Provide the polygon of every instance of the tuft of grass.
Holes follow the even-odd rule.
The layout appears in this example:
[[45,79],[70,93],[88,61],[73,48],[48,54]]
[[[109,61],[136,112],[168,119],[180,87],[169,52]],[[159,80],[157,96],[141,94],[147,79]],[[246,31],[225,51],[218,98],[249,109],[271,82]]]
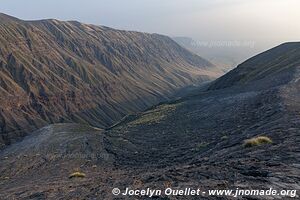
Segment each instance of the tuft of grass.
[[80,172],[75,172],[71,174],[70,173],[69,178],[83,178],[87,176],[83,173],[81,172]]
[[264,136],[257,136],[259,137],[255,137],[244,141],[244,147],[252,147],[261,145],[266,144],[270,144],[274,142],[268,137]]

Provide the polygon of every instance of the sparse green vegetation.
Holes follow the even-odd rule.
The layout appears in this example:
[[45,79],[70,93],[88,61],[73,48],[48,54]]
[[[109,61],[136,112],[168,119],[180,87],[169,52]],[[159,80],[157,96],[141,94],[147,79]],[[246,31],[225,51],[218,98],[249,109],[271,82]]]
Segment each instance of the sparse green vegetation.
[[165,105],[161,105],[154,109],[144,113],[138,118],[130,123],[132,125],[150,124],[153,124],[158,123],[164,118],[165,118],[168,113],[175,110],[178,105],[179,104],[163,104]]
[[70,173],[69,178],[83,178],[87,176],[83,173],[81,172],[80,172],[75,172],[71,174]]
[[257,136],[259,137],[255,137],[244,141],[244,147],[248,147],[246,148],[250,147],[257,146],[264,144],[271,144],[273,142],[269,137],[263,136]]
[[164,114],[156,112],[152,112],[154,113],[148,113],[143,115],[139,118],[129,124],[135,125],[148,124],[150,124],[157,123],[162,120],[165,116]]

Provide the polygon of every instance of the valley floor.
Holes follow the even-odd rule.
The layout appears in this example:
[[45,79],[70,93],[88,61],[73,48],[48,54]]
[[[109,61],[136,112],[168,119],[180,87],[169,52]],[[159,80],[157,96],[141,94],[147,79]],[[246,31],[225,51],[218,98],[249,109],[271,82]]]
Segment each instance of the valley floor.
[[[142,113],[129,116],[119,123],[107,130],[100,130],[87,126],[75,124],[57,124],[46,127],[27,137],[22,141],[3,150],[0,154],[1,163],[0,168],[0,199],[117,199],[111,194],[112,188],[120,188],[123,192],[126,187],[140,189],[146,188],[163,189],[167,187],[178,188],[199,188],[206,191],[213,189],[267,189],[272,188],[278,190],[287,189],[300,191],[300,134],[299,130],[300,124],[299,85],[292,82],[286,85],[260,90],[231,88],[214,91],[204,91],[181,100],[159,105]],[[264,197],[255,196],[234,198],[226,196],[220,197],[204,195],[200,197],[180,196],[159,197],[155,199],[290,199],[286,196]],[[268,136],[273,143],[248,148],[244,147],[244,141],[257,136]],[[85,178],[69,178],[69,174],[78,171],[85,173]],[[118,199],[135,199],[127,197],[118,196]]]

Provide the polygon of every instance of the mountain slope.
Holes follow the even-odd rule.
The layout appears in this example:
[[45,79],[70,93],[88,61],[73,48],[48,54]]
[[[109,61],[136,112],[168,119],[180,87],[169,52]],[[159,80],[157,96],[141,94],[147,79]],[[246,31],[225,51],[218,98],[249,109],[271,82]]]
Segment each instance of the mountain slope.
[[257,81],[261,81],[265,80],[264,85],[268,87],[283,84],[291,80],[295,74],[294,72],[300,64],[300,42],[295,42],[293,43],[285,43],[267,51],[260,54],[250,59],[239,65],[239,66],[217,80],[210,86],[210,89],[219,89],[237,85],[237,86],[244,85],[251,85],[252,82]]
[[72,122],[85,123],[100,127],[108,126],[125,115],[131,112],[142,110],[161,101],[170,98],[177,90],[186,86],[214,79],[221,74],[212,64],[182,48],[169,38],[161,35],[115,30],[110,28],[84,24],[77,22],[64,22],[56,20],[24,21],[0,13],[0,89],[1,93],[0,100],[0,145],[4,143],[9,144],[29,132],[50,123],[65,122]]
[[[285,56],[292,49],[298,49],[294,44],[284,44],[284,50],[277,54],[277,48],[268,51],[265,58],[260,55],[253,58],[251,64],[246,62],[242,66],[256,66],[254,71],[250,69],[243,77],[253,77],[252,74],[259,74],[259,79],[253,79],[246,84],[239,82],[223,88],[209,90],[205,89],[180,100],[158,105],[144,112],[128,116],[114,126],[106,130],[97,130],[80,125],[60,124],[50,126],[32,134],[22,141],[7,148],[0,153],[0,170],[3,181],[0,185],[0,198],[34,198],[55,199],[63,197],[69,199],[82,198],[91,199],[95,198],[108,199],[116,199],[111,194],[112,188],[120,188],[123,192],[126,187],[139,189],[154,188],[164,189],[167,187],[200,189],[204,191],[211,189],[254,189],[299,190],[300,180],[300,144],[299,130],[300,126],[300,66],[293,65],[300,60],[300,56]],[[269,57],[281,63],[281,58],[285,58],[284,73],[275,65],[267,67],[275,69],[268,75],[260,76],[268,68],[253,60],[268,62]],[[259,136],[268,136],[273,142],[269,144],[248,148],[244,146],[244,141]],[[200,197],[189,196],[185,199],[232,199],[232,196],[209,196],[205,193]],[[85,173],[87,177],[80,179],[68,179],[68,175],[76,169]],[[240,196],[234,199],[267,199],[263,196]],[[219,80],[239,80],[230,74],[224,76]],[[185,198],[180,196],[158,197],[156,199],[180,199]],[[273,199],[294,199],[287,196],[276,195]],[[96,158],[81,159],[91,155],[100,154],[104,154]],[[284,78],[274,84],[270,84],[274,79]],[[44,141],[45,137],[51,138],[49,145]],[[60,171],[56,170],[59,163],[63,166]],[[56,139],[55,135],[62,135],[62,140]],[[95,141],[100,149],[94,149]],[[42,152],[38,156],[35,152]],[[68,158],[76,156],[73,160]]]

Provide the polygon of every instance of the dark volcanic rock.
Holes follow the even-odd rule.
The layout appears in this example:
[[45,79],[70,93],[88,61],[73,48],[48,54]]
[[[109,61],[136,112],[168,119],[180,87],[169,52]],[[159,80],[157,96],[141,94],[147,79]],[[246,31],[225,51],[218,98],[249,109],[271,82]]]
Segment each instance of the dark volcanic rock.
[[[300,67],[288,64],[285,73],[275,72],[270,76],[264,75],[243,84],[238,83],[215,90],[202,90],[185,98],[176,101],[158,105],[144,112],[130,115],[114,126],[106,130],[97,130],[79,125],[62,124],[49,126],[27,137],[23,141],[10,146],[0,153],[0,199],[28,199],[33,195],[48,199],[117,199],[111,193],[112,188],[156,188],[163,189],[167,187],[178,188],[193,187],[206,191],[210,189],[282,189],[297,190],[298,196],[294,198],[279,195],[272,197],[241,196],[235,199],[299,199],[300,171],[300,140],[299,135],[300,121],[299,117],[300,109],[299,97],[300,91]],[[249,148],[244,147],[244,141],[257,136],[267,136],[273,140],[272,144],[266,144]],[[229,196],[216,197],[205,195],[200,197],[181,197],[177,196],[167,197],[157,197],[161,199],[233,199]],[[86,155],[104,153],[104,159],[69,158],[75,153]],[[80,179],[68,179],[69,174],[75,170],[79,170],[85,173],[87,177]],[[256,74],[264,74],[257,72],[266,70],[266,66],[254,69]],[[280,55],[273,57],[271,50],[268,55],[277,61],[281,59]],[[270,84],[274,77],[286,80]],[[48,157],[47,151],[52,155],[65,155]],[[260,66],[252,61],[251,66]],[[145,197],[135,197],[139,199],[148,199]],[[229,79],[236,79],[230,74]],[[223,84],[228,82],[222,78]],[[292,62],[296,62],[293,55]],[[39,151],[41,155],[35,156]],[[291,49],[283,45],[287,49]]]
[[188,86],[217,78],[220,74],[216,67],[200,57],[193,54],[181,47],[168,37],[160,35],[117,30],[105,27],[83,24],[76,22],[64,22],[56,20],[23,21],[0,13],[0,129],[0,145],[9,144],[22,137],[27,133],[51,123],[70,122],[84,123],[100,127],[109,126],[129,113],[143,110],[162,101],[168,100],[178,89]]
[[[210,87],[210,89],[220,89],[229,87],[233,86],[248,85],[254,84],[257,89],[259,82],[261,85],[260,87],[268,88],[272,86],[280,85],[288,83],[294,76],[294,72],[300,64],[299,56],[300,58],[300,42],[292,42],[290,43],[285,43],[267,51],[260,54],[246,61],[225,75],[216,80]],[[262,80],[262,82],[258,81]]]

